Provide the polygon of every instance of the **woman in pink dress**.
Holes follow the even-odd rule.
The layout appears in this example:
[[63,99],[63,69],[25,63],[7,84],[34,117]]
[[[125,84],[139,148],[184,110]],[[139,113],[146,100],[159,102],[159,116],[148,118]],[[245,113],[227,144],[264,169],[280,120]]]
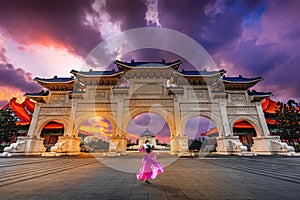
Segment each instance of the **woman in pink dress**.
[[[156,178],[156,176],[162,173],[163,173],[163,168],[161,164],[157,162],[156,161],[156,155],[153,151],[152,153],[152,146],[147,139],[146,141],[142,148],[139,148],[139,151],[144,153],[143,159],[142,160],[142,164],[140,169],[138,173],[137,174],[137,179],[140,180],[144,181],[147,183],[149,183],[148,179],[152,179]],[[152,154],[153,156],[153,157],[151,156]]]

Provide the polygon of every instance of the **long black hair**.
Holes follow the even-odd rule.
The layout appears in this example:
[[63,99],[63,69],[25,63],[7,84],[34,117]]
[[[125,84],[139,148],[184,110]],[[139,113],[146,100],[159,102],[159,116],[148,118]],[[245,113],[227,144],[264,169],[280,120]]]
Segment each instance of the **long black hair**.
[[146,152],[149,153],[150,153],[152,148],[150,144],[146,144],[151,142],[148,141],[150,140],[146,140],[145,142],[146,146],[145,144],[146,148]]

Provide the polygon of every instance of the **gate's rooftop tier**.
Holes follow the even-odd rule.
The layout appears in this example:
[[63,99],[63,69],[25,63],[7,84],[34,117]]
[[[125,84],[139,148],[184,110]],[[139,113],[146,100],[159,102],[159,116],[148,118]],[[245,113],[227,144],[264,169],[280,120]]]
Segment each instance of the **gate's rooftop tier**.
[[40,78],[36,77],[34,80],[36,81],[45,88],[46,88],[53,91],[69,91],[73,90],[74,85],[76,81],[74,77],[60,77],[54,76],[54,78]]
[[226,90],[247,90],[255,85],[262,80],[264,80],[260,77],[252,78],[245,78],[240,75],[237,77],[226,77],[225,74],[222,78],[222,81],[224,85]]
[[[180,60],[172,62],[160,61],[162,62],[124,62],[117,60],[115,62],[119,70],[96,71],[92,70],[86,71],[80,71],[72,70],[71,73],[77,78],[71,77],[56,77],[47,79],[38,77],[34,79],[36,81],[44,87],[50,90],[57,91],[72,91],[76,80],[80,82],[84,85],[114,85],[118,83],[123,76],[127,79],[136,77],[141,78],[157,78],[161,77],[172,80],[174,84],[180,86],[188,84],[195,85],[209,85],[217,83],[219,84],[223,84],[226,91],[231,90],[248,90],[260,81],[264,79],[260,77],[252,78],[245,78],[241,76],[233,77],[225,77],[226,70],[223,69],[218,71],[209,71],[205,70],[199,71],[177,70],[182,62]],[[137,73],[128,73],[130,69],[137,69]],[[262,97],[266,94],[252,94],[252,96]],[[141,75],[140,70],[145,74],[145,77]]]
[[37,102],[41,102],[45,103],[44,98],[45,96],[46,98],[49,94],[49,91],[42,90],[41,92],[33,93],[25,93],[25,95],[24,96],[29,98]]

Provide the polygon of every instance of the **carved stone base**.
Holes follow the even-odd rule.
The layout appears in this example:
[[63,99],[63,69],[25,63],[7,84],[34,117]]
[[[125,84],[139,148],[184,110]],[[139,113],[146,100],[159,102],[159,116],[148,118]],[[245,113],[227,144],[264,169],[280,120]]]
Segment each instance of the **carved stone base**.
[[55,153],[55,156],[66,155],[76,155],[80,154],[80,138],[74,137],[68,137],[60,136],[57,143],[53,146],[51,147],[50,152],[51,154],[45,154],[45,156],[48,155],[50,156],[51,155]]
[[103,156],[113,157],[120,156],[121,156],[121,154],[116,152],[107,152],[102,154],[104,155]]
[[187,137],[181,137],[175,136],[170,138],[170,151],[171,149],[170,153],[171,155],[186,156],[192,156],[192,153],[189,152],[188,147],[188,141]]
[[5,156],[10,156],[29,155],[42,155],[46,150],[43,144],[43,138],[29,137],[19,136],[16,142],[11,144],[9,147],[5,147],[3,151],[4,151],[2,155]]
[[247,147],[243,145],[240,141],[238,136],[228,136],[224,137],[218,137],[217,140],[217,150],[216,154],[223,155],[232,155],[247,156],[251,156],[252,154],[252,153],[247,151]]
[[111,137],[109,143],[109,152],[106,153],[106,156],[117,156],[124,155],[128,154],[126,152],[127,141],[125,136],[120,136],[122,137]]
[[295,153],[295,151],[294,147],[286,145],[288,144],[286,143],[281,141],[279,136],[263,136],[259,137],[253,137],[254,144],[253,145],[250,150],[258,155],[279,155],[294,156],[298,155]]

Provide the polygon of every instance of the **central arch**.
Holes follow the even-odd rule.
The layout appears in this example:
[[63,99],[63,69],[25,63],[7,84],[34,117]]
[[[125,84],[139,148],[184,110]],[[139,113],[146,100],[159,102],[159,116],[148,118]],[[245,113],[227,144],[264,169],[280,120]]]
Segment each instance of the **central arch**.
[[[166,119],[168,118],[166,116],[165,119],[162,115],[158,114],[160,112],[154,112],[145,109],[141,109],[135,112],[130,119],[126,120],[126,123],[124,123],[124,127],[126,127],[126,135],[127,141],[133,137],[135,141],[131,145],[127,145],[127,150],[135,150],[139,148],[147,139],[154,144],[154,148],[158,150],[158,149],[163,150],[169,150],[170,139],[171,135],[171,130],[170,125]],[[134,127],[138,130],[133,130]],[[160,123],[158,124],[152,124],[154,123]],[[142,138],[139,136],[143,135]],[[138,119],[140,117],[143,119]],[[135,135],[128,135],[133,134]],[[145,135],[150,134],[147,136]]]
[[144,113],[153,113],[158,115],[168,124],[170,131],[170,135],[171,137],[176,135],[175,128],[175,123],[173,114],[168,111],[166,111],[158,107],[156,108],[150,108],[152,109],[146,108],[139,108],[133,109],[129,111],[127,116],[123,118],[124,120],[123,122],[124,126],[124,130],[126,130],[131,120],[135,118],[137,116]]

